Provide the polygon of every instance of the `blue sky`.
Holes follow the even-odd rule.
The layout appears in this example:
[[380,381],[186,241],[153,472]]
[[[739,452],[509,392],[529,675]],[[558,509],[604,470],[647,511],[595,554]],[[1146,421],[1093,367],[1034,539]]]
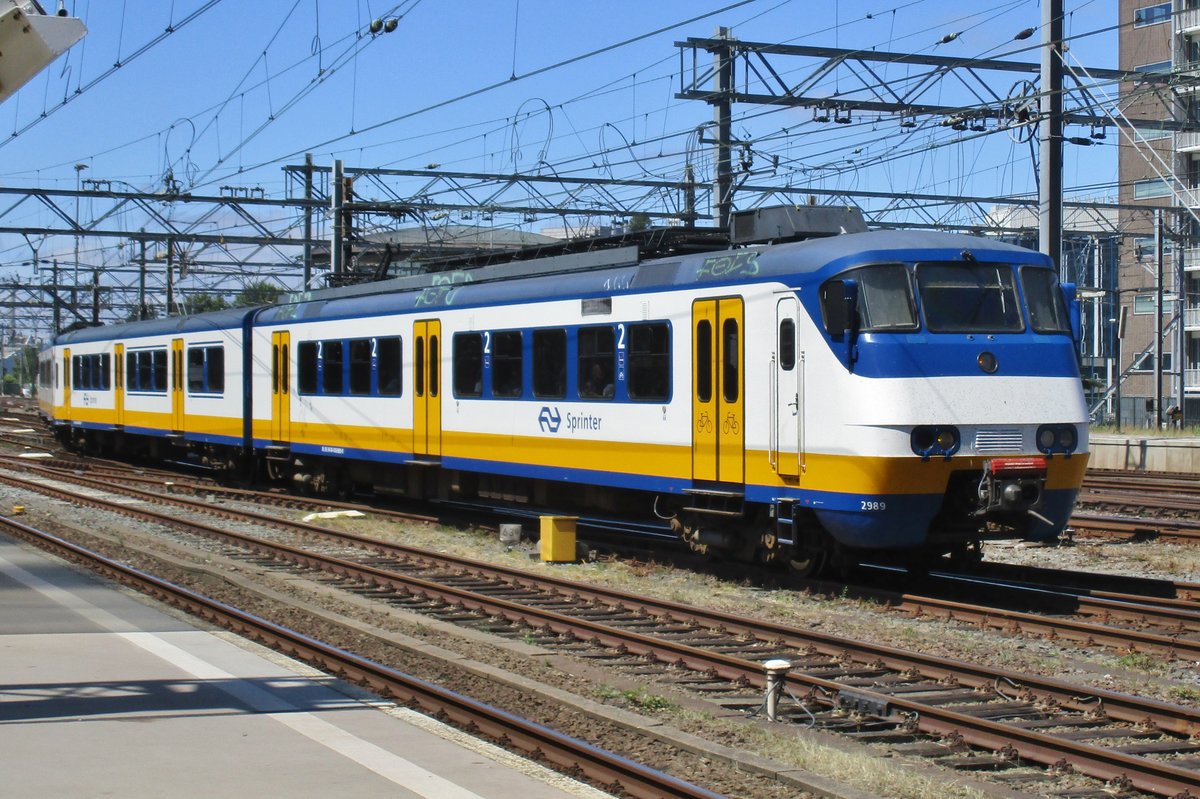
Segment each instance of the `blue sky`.
[[[75,163],[88,165],[82,176],[159,192],[168,174],[196,193],[216,194],[222,185],[255,186],[276,197],[286,190],[281,165],[300,163],[308,150],[320,165],[342,157],[348,166],[446,169],[489,172],[538,171],[604,177],[679,179],[686,161],[707,178],[710,154],[695,142],[695,129],[712,115],[703,102],[675,100],[682,60],[674,43],[689,36],[709,37],[720,24],[744,40],[1037,61],[1036,37],[1015,43],[1014,34],[1041,21],[1037,0],[986,2],[938,0],[753,0],[688,0],[569,2],[550,0],[465,0],[345,1],[68,0],[68,8],[85,20],[90,34],[0,108],[0,182],[7,186],[75,187]],[[985,195],[1034,190],[1029,148],[1003,133],[973,137],[949,147],[953,134],[945,129],[904,131],[894,118],[864,115],[843,126],[814,123],[812,110],[736,106],[734,135],[751,142],[756,183],[899,192],[921,191]],[[1115,134],[1101,147],[1067,148],[1066,183],[1091,196],[1116,193],[1102,185],[1115,179]],[[1116,25],[1116,4],[1109,0],[1067,2],[1069,37]],[[1115,33],[1073,39],[1071,57],[1089,66],[1116,67]],[[19,276],[29,248],[18,238],[0,236],[0,276]],[[122,257],[112,240],[85,246],[85,263],[110,264]],[[971,101],[959,83],[934,88],[925,101],[949,104]],[[48,224],[48,211],[31,207],[5,217],[5,224]],[[828,75],[816,91],[849,91],[855,79],[844,71]],[[364,33],[373,18],[399,18],[395,31],[375,36]],[[814,62],[779,60],[797,80]],[[548,219],[508,221],[531,230],[558,222]],[[45,248],[65,255],[71,240],[54,239]],[[418,192],[419,180],[397,190]]]

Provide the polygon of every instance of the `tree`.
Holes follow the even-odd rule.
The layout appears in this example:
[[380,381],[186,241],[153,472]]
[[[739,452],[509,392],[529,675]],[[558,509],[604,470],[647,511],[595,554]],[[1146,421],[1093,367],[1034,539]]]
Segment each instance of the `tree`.
[[283,293],[283,289],[277,285],[267,280],[260,280],[247,283],[239,294],[234,298],[233,307],[250,307],[273,304],[279,295]]
[[639,232],[650,228],[650,218],[647,213],[638,212],[631,215],[629,222],[626,229],[631,232]]
[[214,311],[224,310],[230,307],[228,302],[221,294],[201,293],[189,294],[186,300],[186,306],[188,314],[196,314]]

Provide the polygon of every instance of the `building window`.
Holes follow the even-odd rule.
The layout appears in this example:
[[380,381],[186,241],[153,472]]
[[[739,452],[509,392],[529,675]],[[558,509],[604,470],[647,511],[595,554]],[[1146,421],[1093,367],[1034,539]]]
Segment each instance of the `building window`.
[[1145,73],[1164,74],[1171,71],[1171,60],[1162,61],[1134,66],[1134,72]]
[[1170,20],[1171,12],[1171,3],[1167,2],[1135,9],[1134,14],[1134,27],[1141,27],[1164,23]]
[[[1149,291],[1136,294],[1134,302],[1134,313],[1138,315],[1151,315],[1155,313],[1156,296],[1154,291]],[[1164,298],[1163,305],[1163,313],[1173,315],[1174,311],[1174,300]]]
[[1135,199],[1145,199],[1170,196],[1172,192],[1170,185],[1165,179],[1159,178],[1150,178],[1148,179],[1138,180],[1134,182],[1134,193]]
[[1136,127],[1135,130],[1142,140],[1146,141],[1150,141],[1169,138],[1173,135],[1171,131],[1161,128]]
[[[1152,351],[1144,353],[1137,357],[1131,371],[1140,372],[1154,372],[1154,355]],[[1161,355],[1162,361],[1162,372],[1169,373],[1172,368],[1172,353],[1164,351]]]

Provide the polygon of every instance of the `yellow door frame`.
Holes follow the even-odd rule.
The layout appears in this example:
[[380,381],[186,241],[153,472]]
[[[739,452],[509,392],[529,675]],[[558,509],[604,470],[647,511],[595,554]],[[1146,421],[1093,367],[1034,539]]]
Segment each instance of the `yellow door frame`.
[[71,403],[72,371],[71,370],[71,349],[66,347],[63,351],[62,382],[64,414],[70,419]]
[[290,389],[291,385],[290,370],[290,331],[273,331],[272,336],[272,390],[271,437],[274,442],[290,442]]
[[171,363],[172,373],[171,380],[172,430],[177,431],[184,431],[184,387],[185,383],[184,340],[179,337],[171,340]]
[[114,388],[115,425],[123,426],[125,422],[125,385],[124,352],[125,348],[123,344],[117,343],[114,347],[114,362],[112,379]]
[[692,444],[693,480],[744,484],[745,437],[744,304],[740,297],[699,300],[693,303],[692,324],[693,392]]
[[443,346],[442,347],[440,319],[414,321],[413,350],[414,379],[413,384],[413,455],[441,457],[441,401],[443,378],[441,366]]

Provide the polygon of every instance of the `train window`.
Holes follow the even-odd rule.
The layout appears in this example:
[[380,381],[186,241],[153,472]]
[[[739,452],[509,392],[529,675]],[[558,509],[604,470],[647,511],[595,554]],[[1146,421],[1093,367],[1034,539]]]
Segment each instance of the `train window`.
[[917,270],[917,279],[927,328],[934,332],[956,332],[983,333],[1020,332],[1024,325],[1018,302],[1012,267],[1005,265],[965,263],[948,263],[944,264],[920,264]]
[[612,399],[614,391],[615,359],[615,338],[613,326],[580,327],[577,334],[578,346],[578,362],[579,397],[589,399]]
[[424,336],[417,336],[415,342],[415,388],[416,396],[421,397],[425,396],[425,340]]
[[137,353],[138,360],[137,365],[138,370],[137,379],[138,379],[137,386],[140,390],[148,391],[153,389],[153,365],[150,351],[144,351]]
[[402,342],[400,337],[377,338],[377,374],[378,394],[385,396],[402,396]]
[[521,331],[505,331],[492,333],[492,395],[498,397],[522,397],[523,381],[523,356],[522,335]]
[[151,389],[157,391],[165,391],[169,389],[168,380],[168,360],[166,348],[151,351]]
[[1027,266],[1021,268],[1021,283],[1028,309],[1030,325],[1036,333],[1070,333],[1070,323],[1060,290],[1058,280],[1053,270]]
[[101,383],[100,388],[104,390],[111,389],[112,362],[110,354],[104,354],[100,356],[100,379]]
[[72,379],[72,386],[77,389],[84,387],[81,375],[82,373],[82,360],[81,356],[74,356],[71,363]]
[[372,339],[354,339],[349,342],[349,392],[353,395],[367,395],[371,393],[371,381]]
[[658,401],[668,399],[670,386],[670,337],[668,325],[664,323],[630,324],[628,330],[628,394],[631,400]]
[[439,396],[439,338],[437,334],[430,335],[429,342],[429,395],[431,398]]
[[480,397],[482,392],[482,356],[483,350],[482,335],[478,333],[458,333],[453,336],[453,389],[455,396],[468,397]]
[[912,286],[908,270],[903,264],[880,264],[853,270],[835,279],[855,279],[859,287],[857,310],[858,318],[858,330],[865,332],[882,332],[918,329],[918,322]]
[[566,331],[562,329],[546,329],[533,331],[533,389],[535,397],[552,398],[564,398],[566,394],[566,370],[567,364]]
[[204,348],[192,347],[187,351],[187,386],[189,392],[203,392],[205,388],[204,375]]
[[712,368],[712,352],[712,322],[706,318],[697,322],[696,333],[696,398],[698,402],[707,403],[712,400],[712,387],[713,383]]
[[206,347],[189,347],[187,353],[187,388],[190,393],[222,393],[224,389],[224,352],[222,346],[208,346]]
[[298,343],[298,392],[302,394],[317,394],[318,379],[317,356],[318,346],[316,342],[306,341]]
[[778,347],[780,368],[785,371],[790,371],[794,369],[796,362],[796,328],[795,321],[791,319],[785,319],[780,322],[779,329],[779,342]]
[[327,340],[322,342],[321,351],[321,382],[322,394],[333,395],[341,394],[343,390],[343,342],[339,340]]
[[208,391],[214,393],[223,393],[225,386],[225,375],[224,352],[223,346],[206,348],[206,386]]
[[738,320],[730,318],[725,320],[722,326],[722,331],[724,362],[722,372],[722,394],[724,402],[737,402],[739,395],[740,353]]

